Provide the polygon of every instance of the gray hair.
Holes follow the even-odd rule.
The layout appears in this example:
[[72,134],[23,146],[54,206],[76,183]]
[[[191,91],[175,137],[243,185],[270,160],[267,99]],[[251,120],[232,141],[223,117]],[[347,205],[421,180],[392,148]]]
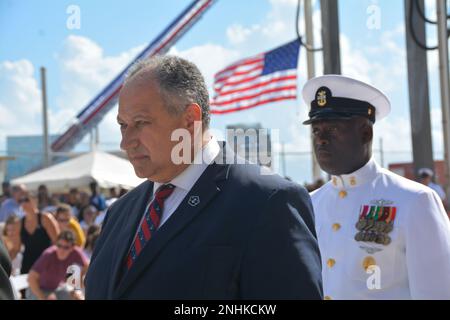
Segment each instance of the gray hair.
[[166,55],[164,56],[156,56],[149,58],[140,60],[133,64],[128,71],[125,80],[124,86],[135,76],[142,72],[149,73],[152,78],[158,83],[159,89],[162,99],[170,114],[179,115],[183,113],[188,105],[192,103],[196,103],[201,107],[202,113],[202,123],[203,129],[208,128],[210,120],[209,101],[209,94],[203,77],[196,65],[182,58],[176,56]]

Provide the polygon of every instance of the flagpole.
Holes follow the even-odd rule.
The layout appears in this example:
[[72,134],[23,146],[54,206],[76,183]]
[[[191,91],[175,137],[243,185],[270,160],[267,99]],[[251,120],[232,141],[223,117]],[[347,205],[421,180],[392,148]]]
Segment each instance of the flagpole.
[[[314,47],[314,39],[313,28],[312,11],[311,0],[304,0],[304,14],[305,22],[306,40],[306,44],[310,47]],[[306,50],[307,58],[307,73],[308,79],[315,77],[315,60],[314,51]],[[312,172],[313,180],[315,181],[322,178],[320,167],[315,156],[314,152],[315,151],[311,150],[312,168]],[[313,150],[313,140],[312,132],[310,132],[311,136],[311,146]]]

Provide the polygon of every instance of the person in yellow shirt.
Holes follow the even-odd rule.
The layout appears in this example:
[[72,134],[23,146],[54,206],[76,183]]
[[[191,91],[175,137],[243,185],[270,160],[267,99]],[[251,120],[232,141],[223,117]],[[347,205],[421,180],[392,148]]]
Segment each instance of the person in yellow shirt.
[[78,221],[72,215],[70,206],[66,204],[60,204],[57,208],[55,215],[55,217],[59,225],[61,231],[67,230],[71,230],[75,235],[75,244],[78,246],[83,248],[86,240],[85,235]]

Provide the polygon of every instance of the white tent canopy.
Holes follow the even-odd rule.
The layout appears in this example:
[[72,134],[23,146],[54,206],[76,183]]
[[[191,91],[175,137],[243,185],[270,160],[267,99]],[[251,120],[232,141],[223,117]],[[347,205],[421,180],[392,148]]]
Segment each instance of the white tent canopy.
[[40,184],[45,184],[50,191],[63,191],[72,188],[80,188],[87,187],[94,179],[101,188],[122,187],[128,189],[132,188],[145,181],[137,177],[132,166],[128,161],[116,156],[100,151],[94,151],[52,166],[23,176],[12,180],[12,184],[24,184],[30,190],[36,190]]

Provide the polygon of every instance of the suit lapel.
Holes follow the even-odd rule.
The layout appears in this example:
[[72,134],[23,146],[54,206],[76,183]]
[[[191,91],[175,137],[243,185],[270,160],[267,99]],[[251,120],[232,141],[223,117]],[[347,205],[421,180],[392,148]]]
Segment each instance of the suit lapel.
[[111,279],[114,279],[114,283],[111,286],[114,290],[124,275],[122,272],[125,268],[125,259],[134,237],[134,236],[144,212],[146,206],[152,194],[153,186],[153,182],[148,181],[143,189],[144,191],[137,195],[134,200],[132,206],[126,209],[127,212],[121,213],[122,218],[120,223],[122,227],[117,235],[117,246],[114,251],[114,256],[113,260],[115,264],[112,269],[113,274]]
[[[227,166],[214,163],[209,165],[172,215],[161,227],[155,234],[153,238],[148,242],[130,270],[126,272],[116,292],[118,299],[132,283],[138,278],[141,273],[147,269],[167,243],[186,227],[220,191],[216,183],[217,181],[222,179],[226,176]],[[218,157],[222,156],[221,152]]]

